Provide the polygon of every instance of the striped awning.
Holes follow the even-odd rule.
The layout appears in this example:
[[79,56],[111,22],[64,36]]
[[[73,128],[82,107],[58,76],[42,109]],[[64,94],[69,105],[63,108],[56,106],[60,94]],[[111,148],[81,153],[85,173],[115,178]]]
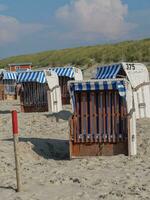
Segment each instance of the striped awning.
[[18,73],[18,83],[27,82],[35,82],[42,83],[46,83],[46,79],[44,71],[25,71],[27,72],[22,72]]
[[17,80],[17,73],[16,72],[4,71],[2,73],[3,80]]
[[79,82],[70,82],[69,85],[69,90],[72,95],[75,91],[90,91],[107,90],[118,90],[118,91],[120,95],[120,96],[124,96],[126,95],[126,91],[125,82],[122,80],[107,80],[103,81],[95,81]]
[[111,79],[102,81],[95,80],[85,81],[80,82],[74,81],[69,81],[68,86],[69,91],[72,101],[72,108],[74,112],[75,104],[75,92],[82,91],[90,91],[109,90],[118,90],[120,96],[124,98],[126,98],[126,89],[125,82],[124,80],[120,80],[116,79],[117,80],[109,80]]
[[50,70],[55,71],[53,72],[57,73],[58,76],[65,76],[70,78],[74,78],[74,76],[75,76],[73,67],[56,67],[54,68],[50,68]]
[[116,78],[117,75],[119,71],[122,66],[121,64],[115,64],[113,65],[104,66],[100,67],[97,67],[97,70],[95,78],[98,79],[105,79]]

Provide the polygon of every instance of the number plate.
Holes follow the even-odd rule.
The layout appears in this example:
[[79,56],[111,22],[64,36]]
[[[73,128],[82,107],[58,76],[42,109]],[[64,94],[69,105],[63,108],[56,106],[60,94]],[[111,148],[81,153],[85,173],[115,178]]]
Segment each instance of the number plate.
[[126,69],[129,70],[135,70],[135,64],[133,64],[127,63],[126,65]]

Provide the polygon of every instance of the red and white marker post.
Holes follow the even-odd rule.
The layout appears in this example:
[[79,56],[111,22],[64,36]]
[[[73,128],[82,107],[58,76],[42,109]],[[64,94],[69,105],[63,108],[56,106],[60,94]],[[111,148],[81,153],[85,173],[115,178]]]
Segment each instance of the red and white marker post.
[[21,185],[20,166],[19,156],[18,145],[19,140],[18,139],[18,121],[17,112],[18,111],[14,110],[12,112],[12,126],[13,134],[14,148],[15,162],[16,168],[16,172],[17,188],[17,192],[20,192],[21,190]]

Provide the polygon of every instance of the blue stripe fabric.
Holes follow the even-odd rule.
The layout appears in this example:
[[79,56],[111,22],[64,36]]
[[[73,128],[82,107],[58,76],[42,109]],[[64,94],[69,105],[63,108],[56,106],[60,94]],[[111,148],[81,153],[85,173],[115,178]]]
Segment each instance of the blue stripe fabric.
[[103,82],[104,90],[108,90],[110,85],[108,85],[107,81],[105,81]]
[[116,80],[114,81],[106,80],[102,82],[95,81],[95,82],[90,81],[84,82],[70,82],[69,85],[69,90],[72,95],[75,91],[90,91],[107,90],[118,90],[118,91],[121,97],[122,96],[126,96],[126,91],[125,82],[122,80]]
[[35,82],[42,83],[46,83],[46,79],[44,71],[24,71],[26,72],[22,72],[18,73],[18,83],[27,82]]
[[65,76],[70,78],[74,78],[75,74],[74,73],[74,69],[71,67],[57,67],[53,68],[50,68],[50,70],[55,71],[53,72],[57,73],[58,76]]
[[86,84],[86,88],[87,90],[91,90],[91,85],[88,81]]
[[122,66],[121,64],[113,64],[115,65],[111,65],[99,67],[98,66],[97,71],[95,77],[97,79],[105,79],[116,78],[117,75]]
[[3,76],[3,80],[17,80],[17,73],[16,72],[4,71],[3,73],[2,71]]

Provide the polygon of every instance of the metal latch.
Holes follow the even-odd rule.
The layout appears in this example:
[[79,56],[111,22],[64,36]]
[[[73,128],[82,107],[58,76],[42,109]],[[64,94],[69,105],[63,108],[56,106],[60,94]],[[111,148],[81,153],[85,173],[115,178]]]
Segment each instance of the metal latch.
[[147,106],[146,105],[145,103],[139,103],[138,106],[139,108],[143,108]]

